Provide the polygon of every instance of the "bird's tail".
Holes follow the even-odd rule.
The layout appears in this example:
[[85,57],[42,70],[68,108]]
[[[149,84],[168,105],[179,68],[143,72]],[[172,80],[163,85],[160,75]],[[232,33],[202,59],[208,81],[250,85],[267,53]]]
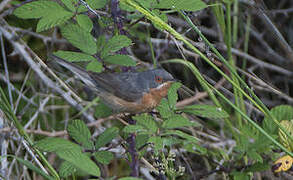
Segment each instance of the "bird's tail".
[[95,84],[91,77],[89,75],[87,71],[74,64],[63,59],[54,55],[50,55],[51,58],[55,60],[55,62],[56,62],[62,66],[66,68],[72,72],[82,81],[88,86],[93,87],[95,87]]

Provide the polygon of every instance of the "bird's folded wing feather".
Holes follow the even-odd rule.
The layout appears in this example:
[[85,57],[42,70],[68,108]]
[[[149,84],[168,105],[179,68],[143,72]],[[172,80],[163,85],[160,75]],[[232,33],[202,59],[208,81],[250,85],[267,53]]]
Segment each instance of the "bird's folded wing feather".
[[99,73],[89,72],[89,74],[96,83],[96,86],[106,91],[111,93],[120,98],[127,101],[134,102],[138,100],[142,97],[143,93],[143,91],[137,87],[135,85],[136,77],[137,73]]

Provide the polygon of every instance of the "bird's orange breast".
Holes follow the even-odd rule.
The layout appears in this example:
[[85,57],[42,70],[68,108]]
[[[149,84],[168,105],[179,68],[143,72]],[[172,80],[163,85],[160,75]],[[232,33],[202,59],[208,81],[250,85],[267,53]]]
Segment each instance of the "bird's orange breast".
[[148,93],[144,93],[141,99],[135,102],[129,102],[120,98],[113,96],[107,96],[102,98],[107,102],[109,102],[107,104],[114,109],[119,109],[118,111],[124,112],[135,113],[149,112],[157,106],[158,106],[162,98],[166,97],[171,84],[171,82],[167,82],[159,88],[155,88],[151,89]]

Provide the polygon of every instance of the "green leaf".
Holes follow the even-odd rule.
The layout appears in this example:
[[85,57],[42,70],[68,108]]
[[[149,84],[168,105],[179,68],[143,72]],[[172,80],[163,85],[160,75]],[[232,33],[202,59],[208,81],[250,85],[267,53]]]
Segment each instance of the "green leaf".
[[69,149],[65,150],[60,150],[55,153],[61,158],[71,163],[76,167],[85,172],[91,175],[98,176],[100,176],[100,172],[99,168],[88,156],[81,152],[81,150],[73,149]]
[[250,178],[248,174],[243,172],[232,172],[231,175],[233,175],[233,180],[249,180]]
[[89,61],[96,61],[96,60],[93,56],[86,54],[78,52],[66,51],[58,50],[60,51],[58,51],[54,53],[53,54],[57,56],[70,62],[74,62]]
[[97,45],[98,51],[101,51],[104,46],[106,43],[106,37],[104,35],[100,35],[99,37],[98,35],[97,41]]
[[62,2],[70,11],[75,12],[76,11],[76,7],[78,4],[78,0],[61,0]]
[[46,179],[50,180],[54,180],[54,178],[50,176],[45,172],[41,169],[32,164],[31,162],[15,156],[13,155],[7,155],[7,157],[11,157],[15,159],[20,163],[24,165],[28,168],[32,170],[34,172],[40,175]]
[[247,153],[248,157],[251,158],[251,159],[256,161],[257,162],[263,163],[263,159],[259,153],[258,153],[254,150],[248,150]]
[[203,117],[208,118],[226,118],[230,115],[221,108],[215,106],[209,105],[192,105],[190,106],[186,106],[182,109],[180,109],[184,112],[192,114]]
[[103,133],[99,135],[96,141],[95,147],[97,148],[95,149],[99,149],[99,148],[104,146],[108,143],[112,141],[112,139],[113,139],[118,136],[119,132],[119,129],[117,127],[114,127],[106,129]]
[[144,147],[149,139],[150,135],[146,134],[137,134],[136,137],[136,148],[138,149],[142,148],[143,145]]
[[91,8],[96,9],[100,9],[104,7],[107,3],[107,0],[86,0],[86,1]]
[[42,17],[39,21],[37,25],[37,27],[36,31],[39,32],[49,29],[55,26],[63,24],[74,15],[73,13],[68,11],[62,10],[57,12],[52,12],[52,13],[47,15],[47,16]]
[[78,143],[82,145],[82,146],[86,148],[91,149],[93,148],[93,142],[89,139],[91,138],[91,134],[87,126],[83,121],[79,120],[74,120],[68,125],[67,130],[68,134]]
[[49,137],[50,138],[46,138],[39,141],[33,146],[35,146],[39,149],[46,152],[67,151],[65,150],[72,149],[81,150],[81,148],[80,146],[69,141],[61,138]]
[[275,116],[276,119],[280,121],[283,120],[292,120],[293,118],[293,107],[289,105],[282,105],[275,107],[271,109],[271,113]]
[[95,60],[90,62],[90,63],[87,64],[86,69],[87,71],[91,71],[96,72],[98,73],[102,71],[103,67],[102,63],[95,59]]
[[77,22],[80,26],[81,27],[86,31],[88,32],[92,32],[91,31],[93,27],[93,24],[91,19],[86,15],[82,14],[78,15],[76,17]]
[[123,128],[123,132],[128,133],[132,133],[143,132],[147,132],[147,128],[146,130],[143,126],[139,125],[127,125],[127,126]]
[[73,24],[68,24],[61,29],[62,35],[74,46],[78,48],[82,51],[88,54],[94,55],[97,51],[96,43],[90,32],[85,31],[84,29],[77,25]]
[[156,133],[158,129],[157,125],[154,119],[151,115],[145,113],[145,114],[138,115],[133,117],[134,120],[136,120],[138,125],[142,125],[143,126],[147,129],[151,131],[152,133]]
[[123,48],[124,47],[130,46],[132,43],[132,42],[127,36],[123,35],[117,35],[113,37],[106,43],[106,44],[103,49],[101,53],[101,58],[104,59],[105,57],[110,55],[110,54],[115,52]]
[[94,114],[96,118],[102,118],[110,116],[112,113],[112,109],[108,107],[108,106],[101,102],[95,107],[95,111]]
[[[272,114],[279,122],[283,120],[289,120],[293,119],[293,107],[288,105],[280,105],[275,107],[270,110]],[[274,134],[276,134],[278,129],[277,125],[273,121],[271,118],[267,117],[265,117],[263,121],[263,126],[265,130],[269,133]]]
[[94,153],[94,157],[95,157],[97,161],[103,164],[109,164],[114,157],[112,153],[108,151],[98,151]]
[[170,147],[177,144],[182,144],[184,140],[177,138],[179,137],[172,136],[168,135],[170,136],[164,137],[163,138],[162,137],[164,148],[165,146]]
[[256,163],[250,166],[243,171],[247,172],[256,172],[265,171],[270,169],[270,165],[267,163]]
[[59,170],[59,175],[64,178],[69,176],[76,172],[77,170],[75,166],[71,163],[67,161],[65,161],[60,165]]
[[136,66],[136,62],[129,56],[127,55],[117,54],[115,55],[111,55],[104,58],[104,61],[108,63],[121,65],[124,66]]
[[131,177],[124,177],[122,178],[117,179],[119,180],[143,180],[141,178]]
[[157,4],[156,8],[165,9],[172,9],[176,10],[193,11],[197,11],[205,8],[208,6],[201,0],[160,0],[158,6]]
[[19,7],[14,10],[13,14],[20,18],[25,19],[38,18],[45,17],[53,13],[54,14],[56,14],[58,12],[64,11],[64,8],[62,7],[57,3],[53,1],[43,0],[38,0],[40,1],[35,1],[28,3],[25,4]]
[[166,132],[162,134],[162,136],[175,135],[176,135],[189,141],[193,143],[197,143],[198,141],[199,140],[195,137],[187,134],[179,130],[170,130],[166,131]]
[[158,4],[158,1],[156,0],[138,0],[136,1],[140,3],[139,4],[146,8],[152,8]]
[[198,124],[192,122],[188,119],[184,117],[181,115],[176,114],[164,121],[162,126],[163,128],[167,128],[169,129],[182,127],[187,126],[198,126]]
[[189,152],[198,154],[199,153],[202,155],[206,155],[208,151],[207,150],[206,148],[202,147],[199,145],[195,143],[187,143],[184,145],[184,149]]
[[168,102],[171,109],[175,109],[176,101],[177,103],[178,97],[177,91],[181,86],[182,84],[178,82],[174,83],[173,83],[169,89],[168,92]]
[[161,117],[165,119],[173,116],[174,115],[176,114],[170,109],[168,101],[164,98],[165,99],[162,99],[160,103],[156,108],[159,112],[161,116]]
[[163,139],[161,137],[157,136],[153,136],[149,138],[148,143],[152,143],[154,146],[155,155],[156,154],[158,154],[160,150],[162,150],[164,148]]

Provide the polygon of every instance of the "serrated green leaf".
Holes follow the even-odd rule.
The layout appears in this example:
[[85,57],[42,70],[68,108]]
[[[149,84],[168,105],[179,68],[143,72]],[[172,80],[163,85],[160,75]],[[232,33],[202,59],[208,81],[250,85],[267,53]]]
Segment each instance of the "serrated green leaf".
[[182,10],[187,11],[197,11],[205,8],[208,6],[201,0],[160,0],[159,3],[155,8],[166,9]]
[[94,114],[96,118],[102,118],[107,117],[111,115],[113,113],[111,108],[108,107],[108,106],[101,102],[102,103],[100,103],[95,107],[95,111]]
[[83,121],[79,120],[74,120],[68,125],[67,130],[68,134],[78,143],[82,145],[84,147],[88,149],[92,149],[93,147],[93,142],[89,139],[91,138],[91,134],[87,126]]
[[247,151],[247,153],[248,157],[257,162],[263,163],[263,159],[259,153],[258,153],[254,150],[251,150]]
[[13,14],[20,18],[25,19],[38,18],[45,17],[53,13],[55,14],[58,12],[64,11],[64,8],[62,7],[57,3],[53,1],[43,0],[38,0],[40,1],[35,1],[27,3],[19,7],[14,10]]
[[95,149],[100,149],[98,148],[102,147],[108,143],[112,141],[112,139],[113,139],[118,136],[119,132],[119,129],[117,127],[114,127],[106,129],[103,133],[99,135],[96,141],[95,147],[97,148]]
[[[272,114],[279,122],[283,120],[289,120],[293,119],[293,107],[288,105],[280,105],[275,107],[270,110]],[[263,126],[266,131],[271,134],[276,134],[278,129],[277,125],[276,124],[271,118],[267,117],[265,117],[263,121]]]
[[88,156],[81,152],[81,150],[73,149],[67,149],[66,151],[62,150],[57,151],[56,154],[61,158],[71,163],[76,167],[85,172],[91,175],[98,176],[100,176],[100,172],[99,168]]
[[176,101],[177,103],[178,97],[177,91],[181,86],[182,84],[178,82],[176,82],[172,84],[168,91],[168,102],[171,109],[175,109]]
[[168,147],[178,144],[182,144],[184,140],[177,138],[179,137],[172,136],[168,136],[170,137],[164,137],[162,138],[163,142],[163,145]]
[[57,56],[70,62],[74,62],[89,61],[96,61],[96,60],[93,56],[86,54],[78,52],[66,51],[58,50],[60,51],[58,51],[54,53],[53,54]]
[[136,137],[136,148],[138,149],[142,148],[142,146],[146,145],[147,142],[150,136],[151,135],[145,134],[137,134]]
[[73,13],[68,11],[62,10],[63,11],[58,11],[58,13],[53,13],[41,18],[38,23],[36,31],[39,32],[49,29],[55,26],[63,24],[74,15]]
[[143,180],[141,178],[131,177],[124,177],[122,178],[117,179],[119,180]]
[[206,155],[208,151],[207,150],[206,148],[202,147],[199,145],[195,143],[187,143],[184,145],[184,149],[188,151],[189,152],[198,154],[200,153],[202,155]]
[[104,7],[107,3],[108,0],[86,0],[86,1],[91,8],[96,9],[100,9]]
[[158,154],[160,150],[162,150],[164,148],[163,139],[161,137],[157,136],[153,136],[149,138],[148,143],[152,143],[154,146],[155,155],[156,154]]
[[244,170],[246,172],[256,172],[265,171],[270,169],[270,165],[267,163],[253,163],[255,164],[251,165]]
[[65,161],[60,165],[59,170],[59,175],[64,178],[69,176],[76,172],[77,170],[75,166],[71,163],[67,161]]
[[118,54],[114,55],[111,55],[104,58],[103,60],[108,63],[120,65],[125,66],[135,66],[136,64],[136,62],[129,56],[127,55]]
[[35,146],[39,149],[46,152],[51,152],[62,151],[60,150],[65,151],[69,149],[74,149],[82,151],[80,146],[69,141],[61,138],[50,137],[41,140],[36,143],[35,143],[34,147]]
[[45,172],[41,169],[32,164],[31,162],[15,156],[13,155],[7,155],[7,157],[11,157],[15,159],[20,163],[26,166],[27,168],[40,175],[44,178],[50,180],[54,180],[54,178],[50,176]]
[[195,137],[187,134],[179,130],[170,130],[166,131],[166,132],[162,134],[162,136],[175,135],[185,139],[193,143],[197,143],[198,141],[199,140]]
[[190,106],[186,106],[182,109],[180,109],[184,112],[192,114],[203,117],[210,118],[226,118],[230,115],[221,108],[215,106],[209,105],[192,105]]
[[86,31],[88,32],[92,32],[91,31],[93,27],[93,24],[91,19],[86,15],[82,14],[80,14],[76,16],[77,23]]
[[124,1],[120,1],[119,6],[121,10],[131,12],[133,12],[137,10],[131,6],[130,6],[126,3]]
[[97,161],[103,164],[109,164],[114,157],[112,153],[108,151],[98,151],[94,153],[94,157],[95,157]]
[[174,115],[175,113],[170,109],[168,101],[164,98],[165,99],[162,99],[160,103],[156,108],[159,112],[161,116],[161,117],[165,119],[170,117]]
[[233,176],[233,180],[250,180],[250,178],[248,174],[244,172],[238,172],[234,171],[230,174]]
[[187,126],[198,126],[198,124],[192,122],[188,119],[184,117],[181,115],[176,114],[164,121],[162,126],[163,128],[167,128],[169,129],[182,127]]
[[70,11],[75,12],[76,11],[76,7],[78,4],[78,0],[61,0],[62,2]]
[[142,125],[143,126],[147,129],[151,131],[152,133],[156,133],[158,129],[156,122],[155,122],[153,117],[151,115],[147,114],[142,114],[140,115],[134,116],[133,119],[136,120],[138,125]]
[[111,55],[111,53],[113,53],[123,48],[124,47],[130,46],[132,43],[132,42],[127,36],[123,35],[117,35],[113,37],[106,43],[106,44],[102,50],[101,54],[101,58],[103,59],[107,56]]
[[143,132],[147,132],[147,129],[144,127],[140,125],[127,125],[127,126],[123,128],[123,132],[128,133],[132,133]]
[[91,61],[91,62],[87,64],[86,69],[87,71],[91,71],[96,72],[98,73],[102,71],[103,67],[102,63],[97,60],[93,60],[95,61]]
[[61,29],[62,35],[74,46],[78,48],[82,51],[88,54],[92,55],[96,53],[97,51],[96,43],[90,32],[85,31],[84,29],[77,25],[73,24],[68,24]]
[[98,35],[97,41],[97,45],[98,51],[102,51],[102,49],[104,46],[106,42],[106,37],[104,35],[100,35],[99,37]]

